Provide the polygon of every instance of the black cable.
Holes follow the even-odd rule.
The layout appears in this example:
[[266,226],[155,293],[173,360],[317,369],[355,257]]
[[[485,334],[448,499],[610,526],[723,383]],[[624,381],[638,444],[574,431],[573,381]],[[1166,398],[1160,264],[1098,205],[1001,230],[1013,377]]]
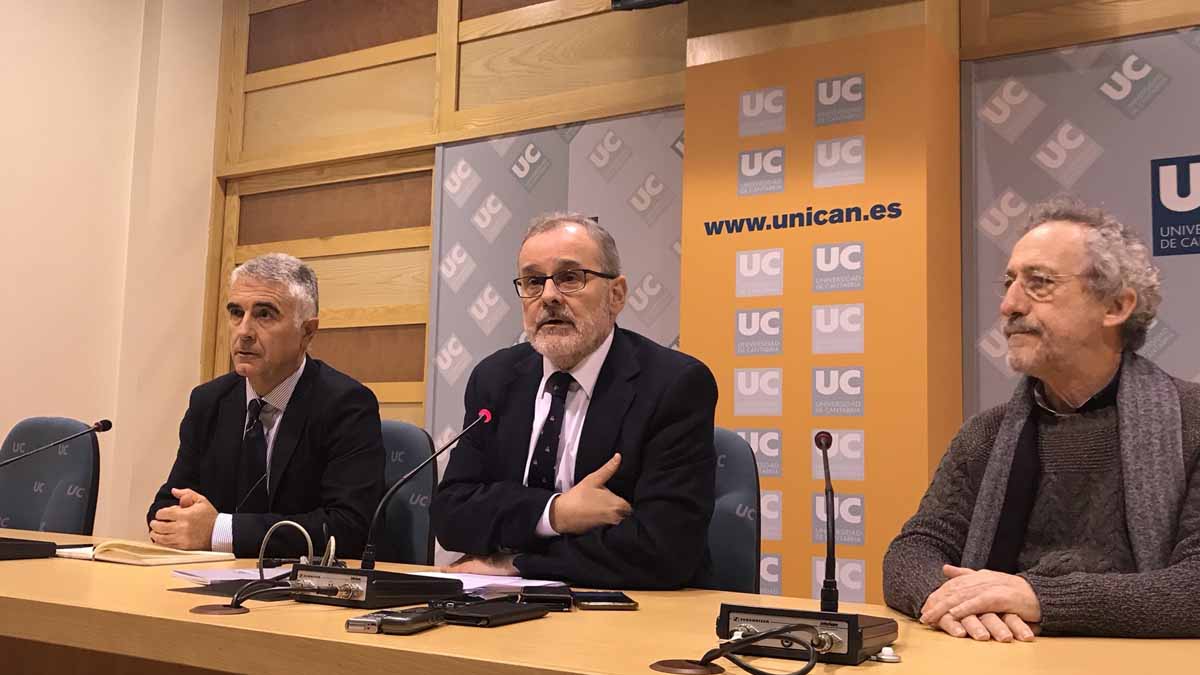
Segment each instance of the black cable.
[[[290,584],[288,580],[255,580],[243,585],[234,595],[229,604],[230,607],[241,607],[243,602],[254,595],[260,595],[267,591],[277,591],[284,588],[287,588]],[[260,587],[255,590],[250,590],[254,587]]]
[[[745,637],[728,642],[708,652],[700,659],[700,663],[707,664],[719,658],[724,657],[752,675],[776,675],[754,668],[737,657],[738,650],[765,640],[779,637],[786,634],[801,630],[810,632],[815,639],[818,635],[816,628],[808,624],[791,624],[760,633],[755,633]],[[800,669],[785,675],[805,675],[813,669],[817,662],[817,652],[809,640],[798,636],[790,636],[792,640],[801,644],[807,648],[808,657],[806,665]]]

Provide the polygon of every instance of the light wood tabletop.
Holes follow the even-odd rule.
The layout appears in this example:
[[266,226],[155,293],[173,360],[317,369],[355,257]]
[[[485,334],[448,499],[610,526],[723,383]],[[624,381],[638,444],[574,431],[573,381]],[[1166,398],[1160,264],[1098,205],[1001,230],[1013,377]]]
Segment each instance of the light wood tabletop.
[[[223,601],[212,596],[167,591],[189,585],[171,576],[172,566],[144,567],[58,558],[0,562],[0,653],[23,653],[27,670],[40,653],[57,659],[72,651],[85,650],[128,660],[148,659],[155,668],[122,667],[120,672],[148,672],[167,663],[214,671],[260,673],[281,672],[379,672],[480,674],[553,673],[649,674],[649,663],[664,658],[697,658],[716,645],[715,622],[721,602],[816,610],[816,600],[700,590],[665,592],[629,591],[641,608],[633,612],[575,611],[496,628],[445,626],[412,636],[346,633],[344,620],[367,612],[313,604],[247,601],[248,615],[206,616],[188,613],[192,606]],[[897,664],[867,662],[858,669],[877,675],[909,673],[1125,673],[1131,670],[1177,672],[1194,670],[1200,640],[1132,640],[1042,637],[1031,643],[977,643],[933,631],[884,607],[843,603],[842,611],[894,617],[901,627],[895,649],[903,660]],[[0,529],[0,535],[71,543],[87,538]],[[797,669],[798,662],[757,658],[756,665],[779,674]],[[252,560],[187,566],[198,569],[254,565]],[[814,673],[832,673],[848,667],[818,665]],[[421,569],[410,566],[381,564],[379,568],[399,571]],[[726,661],[719,662],[729,673],[743,672]],[[0,672],[11,672],[0,660]]]

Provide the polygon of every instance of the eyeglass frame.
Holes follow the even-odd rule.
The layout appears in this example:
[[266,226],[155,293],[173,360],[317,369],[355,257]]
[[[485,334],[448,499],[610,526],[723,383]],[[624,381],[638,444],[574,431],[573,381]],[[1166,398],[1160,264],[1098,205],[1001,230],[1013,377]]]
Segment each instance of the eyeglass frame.
[[[569,295],[580,292],[586,288],[589,274],[608,280],[617,279],[620,275],[583,268],[568,268],[549,275],[528,275],[515,278],[512,281],[518,297],[525,299],[535,299],[541,297],[544,293],[546,281],[550,280],[554,281],[556,289],[561,293]],[[583,282],[579,288],[572,290],[563,289],[555,277],[560,275],[575,272],[583,272]],[[542,291],[534,295],[523,295],[520,287],[521,280],[540,279]]]
[[[1060,282],[1073,278],[1077,278],[1090,276],[1088,272],[1078,273],[1054,273],[1037,270],[1021,271],[1014,277],[1007,274],[996,283],[1000,297],[1006,297],[1012,284],[1020,283],[1022,292],[1029,298],[1036,302],[1047,302],[1052,299],[1056,290],[1061,284]],[[1044,277],[1053,282],[1045,293],[1035,294],[1021,278],[1023,275],[1027,277],[1034,274]]]

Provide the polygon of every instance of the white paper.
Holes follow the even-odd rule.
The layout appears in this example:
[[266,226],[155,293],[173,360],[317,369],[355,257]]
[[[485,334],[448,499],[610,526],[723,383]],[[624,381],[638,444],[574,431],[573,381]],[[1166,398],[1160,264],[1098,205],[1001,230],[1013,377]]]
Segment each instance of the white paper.
[[[200,585],[206,585],[226,581],[250,581],[259,579],[258,568],[253,568],[197,570],[193,569],[178,569],[172,570],[172,576]],[[275,577],[286,573],[290,570],[290,566],[263,569],[263,575],[269,580]]]
[[564,586],[562,582],[558,581],[527,579],[520,577],[508,576],[430,572],[411,572],[418,575],[461,580],[465,593],[488,586],[513,587],[532,586],[537,587]]
[[94,546],[87,546],[83,547],[58,548],[56,552],[57,557],[77,559],[92,560],[93,558]]

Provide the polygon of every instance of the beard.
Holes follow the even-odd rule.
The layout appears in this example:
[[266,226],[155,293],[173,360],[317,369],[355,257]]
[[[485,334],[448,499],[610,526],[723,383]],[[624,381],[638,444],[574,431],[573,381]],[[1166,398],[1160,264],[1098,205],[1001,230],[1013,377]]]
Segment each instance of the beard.
[[[1047,334],[1043,326],[1025,316],[1019,316],[1008,320],[1002,329],[1009,342],[1009,348],[1006,357],[1006,362],[1014,371],[1035,377],[1045,370],[1047,365],[1055,361],[1059,351],[1053,336]],[[1015,335],[1025,335],[1021,340],[1025,344],[1014,349],[1011,338]]]
[[542,306],[530,334],[530,343],[536,351],[546,357],[559,369],[568,370],[574,367],[603,342],[612,328],[615,318],[607,305],[603,305],[598,312],[578,316],[565,304]]

